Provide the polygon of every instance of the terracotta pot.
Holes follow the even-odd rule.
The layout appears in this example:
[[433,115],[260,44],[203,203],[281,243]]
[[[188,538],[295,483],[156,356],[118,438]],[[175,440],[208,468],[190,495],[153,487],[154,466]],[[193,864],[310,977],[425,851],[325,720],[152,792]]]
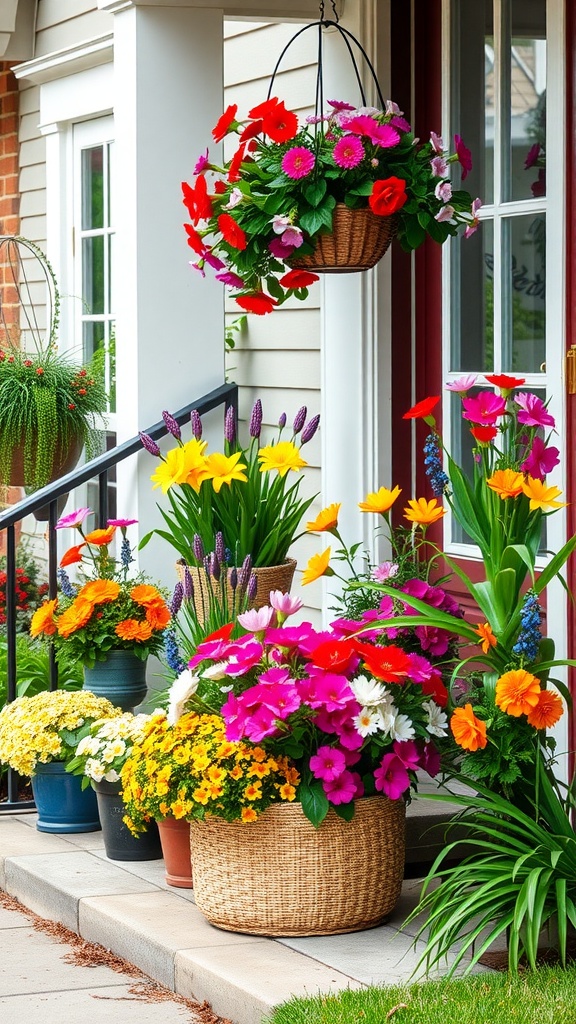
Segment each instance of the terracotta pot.
[[[52,482],[72,471],[80,458],[83,446],[82,440],[77,437],[73,437],[66,443],[60,440],[56,447],[51,471],[47,483]],[[9,480],[5,482],[15,486],[29,486],[31,482],[27,480],[24,468],[24,443],[19,447],[14,449]]]
[[188,821],[168,818],[157,822],[165,868],[165,878],[168,885],[181,888],[193,888],[190,843],[190,825]]
[[[2,500],[0,504],[0,511],[11,507],[19,502],[23,496],[22,488],[14,486],[6,488],[0,492],[0,497]],[[0,531],[0,556],[6,556],[6,531]],[[22,521],[18,521],[14,526],[15,538],[15,546],[19,545],[22,529]]]

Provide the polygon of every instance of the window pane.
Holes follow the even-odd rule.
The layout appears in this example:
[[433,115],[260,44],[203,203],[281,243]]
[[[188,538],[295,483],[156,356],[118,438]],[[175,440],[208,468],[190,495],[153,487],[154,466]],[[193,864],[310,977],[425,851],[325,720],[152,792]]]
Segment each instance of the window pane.
[[453,303],[453,320],[451,334],[451,371],[484,371],[489,372],[493,369],[494,347],[493,303],[493,284],[494,240],[493,225],[491,221],[483,221],[478,231],[468,241],[457,240],[452,249],[453,265],[452,269],[455,297],[459,294],[459,300]]
[[515,0],[512,4],[512,23],[506,86],[509,100],[510,138],[507,151],[509,164],[505,178],[507,187],[503,198],[513,200],[545,195],[545,172],[544,161],[546,141],[546,2],[542,0],[527,5],[525,0]]
[[506,275],[503,280],[502,333],[502,367],[503,371],[539,372],[546,358],[545,339],[545,241],[546,235],[545,218],[543,214],[538,214],[505,219],[502,224],[503,264]]
[[101,314],[105,312],[104,305],[105,286],[104,281],[104,236],[83,238],[82,243],[83,299],[85,312],[89,314]]
[[103,179],[103,146],[99,146],[82,150],[82,229],[86,230],[103,227],[104,200]]
[[96,361],[97,368],[101,368],[102,374],[104,374],[104,355],[105,325],[101,322],[83,322],[83,357],[86,362],[91,361],[96,352],[100,353]]
[[456,59],[451,61],[452,92],[451,103],[451,131],[460,134],[473,155],[473,167],[466,179],[465,186],[474,197],[479,196],[485,204],[493,202],[494,95],[494,58],[492,0],[476,0],[462,3],[457,0],[451,6],[452,23],[454,27],[453,52]]

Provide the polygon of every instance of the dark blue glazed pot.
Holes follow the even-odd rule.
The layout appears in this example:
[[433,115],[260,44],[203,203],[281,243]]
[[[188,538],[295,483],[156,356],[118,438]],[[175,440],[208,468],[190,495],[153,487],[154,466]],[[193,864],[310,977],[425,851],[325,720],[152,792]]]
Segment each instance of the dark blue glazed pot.
[[118,650],[111,650],[105,661],[98,662],[91,668],[85,667],[83,689],[105,698],[124,711],[131,711],[144,700],[147,692],[146,673],[146,663],[130,651]]
[[57,833],[79,833],[101,830],[96,795],[91,788],[81,789],[81,777],[67,773],[63,763],[54,761],[46,764],[37,764],[32,780],[32,789],[38,813],[37,828],[40,832]]
[[96,794],[106,854],[109,859],[121,861],[136,861],[158,859],[162,859],[162,852],[157,824],[152,820],[146,831],[137,837],[132,834],[123,820],[125,809],[121,794],[121,783],[108,783],[102,779],[100,782],[92,781],[91,785]]

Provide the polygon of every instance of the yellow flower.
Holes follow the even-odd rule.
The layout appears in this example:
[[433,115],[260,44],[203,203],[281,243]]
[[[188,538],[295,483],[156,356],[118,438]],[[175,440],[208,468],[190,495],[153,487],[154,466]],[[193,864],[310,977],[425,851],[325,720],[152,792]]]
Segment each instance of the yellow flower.
[[524,480],[523,474],[509,468],[502,470],[497,470],[491,477],[486,480],[488,486],[503,499],[516,497],[522,493]]
[[360,502],[358,506],[361,511],[382,514],[388,511],[392,506],[401,492],[400,487],[396,486],[391,490],[381,486],[377,492],[372,492],[367,495],[364,502]]
[[302,585],[306,585],[318,579],[327,573],[328,568],[331,555],[331,548],[329,547],[320,553],[313,555],[309,560],[307,566],[302,575]]
[[308,464],[302,459],[298,448],[290,441],[282,441],[272,445],[263,447],[259,450],[258,457],[261,463],[260,468],[261,472],[276,470],[282,478],[289,470],[297,471]]
[[262,785],[261,781],[256,781],[247,785],[245,789],[243,795],[245,799],[250,800],[262,799]]
[[306,530],[310,532],[320,532],[329,531],[338,526],[338,519],[339,511],[341,507],[341,503],[332,503],[320,512],[317,516],[315,520],[306,523]]
[[567,502],[560,502],[556,500],[562,493],[558,487],[552,486],[548,486],[544,481],[528,476],[527,480],[524,481],[522,491],[530,500],[530,510],[543,509],[555,509],[567,506]]
[[244,463],[238,463],[242,456],[242,452],[238,452],[230,456],[226,456],[222,453],[216,452],[207,457],[206,462],[207,479],[211,479],[213,484],[214,490],[218,493],[224,483],[230,485],[234,479],[241,482],[247,482],[247,478],[244,471],[247,467]]
[[404,514],[406,519],[418,525],[429,525],[438,521],[446,514],[446,510],[441,506],[439,506],[436,498],[429,500],[422,498],[409,500],[408,505],[404,510]]
[[184,454],[184,466],[185,478],[184,482],[192,487],[197,493],[203,481],[207,478],[206,459],[204,452],[207,445],[207,441],[201,441],[194,438],[183,445],[182,450]]
[[207,803],[209,798],[209,794],[208,790],[204,787],[200,786],[195,789],[192,794],[192,797],[194,801],[203,805]]
[[254,808],[250,807],[243,807],[241,814],[241,822],[251,822],[257,819],[258,815]]
[[172,486],[181,484],[185,482],[189,471],[188,462],[184,448],[180,446],[169,451],[162,462],[158,466],[154,474],[152,474],[151,479],[154,483],[154,488],[160,486],[165,494]]
[[497,640],[492,631],[490,624],[486,622],[486,623],[477,625],[479,626],[474,631],[481,639],[480,645],[484,653],[488,654],[490,648],[496,646]]
[[280,786],[279,793],[282,800],[291,801],[295,800],[296,792],[295,787],[288,783]]

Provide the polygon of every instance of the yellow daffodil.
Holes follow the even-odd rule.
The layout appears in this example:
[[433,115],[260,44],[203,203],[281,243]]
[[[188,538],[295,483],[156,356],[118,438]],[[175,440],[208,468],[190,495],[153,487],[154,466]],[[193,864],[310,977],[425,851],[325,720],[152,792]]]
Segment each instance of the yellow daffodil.
[[260,463],[260,472],[265,472],[276,470],[282,478],[289,470],[296,471],[304,467],[308,464],[301,457],[299,450],[291,441],[281,441],[273,445],[262,447],[259,451],[258,456]]
[[360,502],[358,507],[364,512],[369,512],[383,514],[390,509],[402,491],[397,485],[391,490],[381,486],[377,492],[372,492],[367,495],[364,502]]
[[542,480],[528,476],[523,485],[523,492],[530,500],[530,510],[543,509],[541,510],[556,509],[567,506],[567,502],[560,502],[556,500],[563,492],[557,487],[548,485]]
[[497,646],[497,640],[493,633],[490,624],[486,622],[477,626],[474,631],[480,638],[480,645],[484,653],[488,654],[491,647]]
[[243,453],[239,452],[229,456],[217,452],[210,455],[206,458],[206,471],[207,479],[211,479],[213,484],[214,490],[218,493],[224,484],[230,485],[233,480],[241,482],[247,482],[247,478],[244,471],[247,467],[244,463],[239,463]]
[[171,487],[185,482],[189,471],[184,447],[178,447],[169,451],[162,462],[158,466],[155,473],[150,477],[154,484],[154,488],[158,487],[162,488],[163,493],[167,493]]
[[302,584],[306,585],[318,579],[327,573],[329,567],[329,563],[331,555],[331,548],[329,547],[320,553],[313,555],[309,560],[307,566],[302,575]]
[[501,499],[514,498],[522,493],[524,480],[523,474],[509,468],[502,470],[497,470],[491,477],[486,479],[487,484]]
[[329,531],[337,527],[339,511],[341,507],[341,503],[332,503],[320,512],[317,516],[315,520],[306,523],[306,530],[310,532],[322,532]]
[[407,520],[415,524],[423,526],[432,524],[440,520],[446,513],[446,509],[439,505],[436,498],[429,500],[422,498],[409,500],[408,505],[404,510],[404,515]]
[[196,492],[198,492],[203,481],[207,479],[206,458],[204,452],[208,442],[193,438],[181,447],[184,454],[184,466],[185,478],[184,482],[193,487]]

